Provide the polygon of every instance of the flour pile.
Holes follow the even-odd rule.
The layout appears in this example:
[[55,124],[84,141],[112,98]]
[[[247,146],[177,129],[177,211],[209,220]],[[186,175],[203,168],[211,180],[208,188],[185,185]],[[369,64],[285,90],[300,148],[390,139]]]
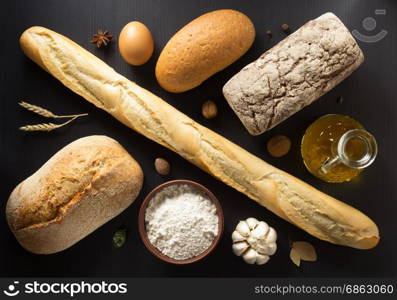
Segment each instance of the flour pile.
[[159,191],[150,201],[146,210],[145,218],[147,235],[151,243],[160,251],[167,256],[177,260],[183,260],[195,257],[202,253],[210,247],[214,239],[218,233],[218,224],[219,220],[215,205],[206,194],[203,193],[193,186],[185,184],[173,184]]

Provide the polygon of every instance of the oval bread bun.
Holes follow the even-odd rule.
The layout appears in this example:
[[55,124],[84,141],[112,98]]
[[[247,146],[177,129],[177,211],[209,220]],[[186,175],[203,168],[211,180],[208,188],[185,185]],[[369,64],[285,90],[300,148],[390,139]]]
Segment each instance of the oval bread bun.
[[160,85],[166,90],[170,92],[178,93],[186,91],[198,86],[209,77],[222,70],[234,62],[246,52],[251,46],[255,37],[255,29],[253,24],[247,16],[237,11],[228,9],[224,9],[207,13],[195,19],[178,31],[168,42],[159,57],[156,67],[156,77]]

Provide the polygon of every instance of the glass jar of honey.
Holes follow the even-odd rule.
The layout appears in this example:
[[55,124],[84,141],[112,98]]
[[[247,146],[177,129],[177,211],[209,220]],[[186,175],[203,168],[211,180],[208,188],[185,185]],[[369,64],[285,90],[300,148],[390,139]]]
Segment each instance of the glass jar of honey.
[[308,127],[302,139],[301,148],[301,152],[305,166],[313,175],[327,182],[340,182],[349,181],[356,176],[365,168],[372,164],[377,154],[377,144],[375,138],[368,132],[364,128],[361,124],[348,116],[336,114],[329,114],[318,119]]

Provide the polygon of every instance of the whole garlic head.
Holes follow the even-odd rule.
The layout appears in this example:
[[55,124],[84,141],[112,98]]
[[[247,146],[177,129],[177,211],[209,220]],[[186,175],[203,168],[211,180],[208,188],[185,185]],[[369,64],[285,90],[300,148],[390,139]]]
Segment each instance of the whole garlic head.
[[232,247],[234,254],[243,258],[246,263],[251,264],[256,264],[260,265],[265,264],[276,251],[277,247],[276,243],[277,237],[276,231],[265,222],[252,218],[248,218],[247,220],[239,222],[235,230],[232,234],[233,245]]

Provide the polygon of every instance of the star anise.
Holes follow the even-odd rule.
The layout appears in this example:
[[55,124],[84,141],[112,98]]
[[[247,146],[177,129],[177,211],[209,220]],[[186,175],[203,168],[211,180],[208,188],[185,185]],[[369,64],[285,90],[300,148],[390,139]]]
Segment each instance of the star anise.
[[105,31],[101,30],[98,30],[97,33],[94,34],[93,38],[90,42],[94,44],[96,44],[97,48],[99,48],[103,45],[105,46],[110,42],[113,37],[113,35],[108,33],[110,32],[106,30]]

